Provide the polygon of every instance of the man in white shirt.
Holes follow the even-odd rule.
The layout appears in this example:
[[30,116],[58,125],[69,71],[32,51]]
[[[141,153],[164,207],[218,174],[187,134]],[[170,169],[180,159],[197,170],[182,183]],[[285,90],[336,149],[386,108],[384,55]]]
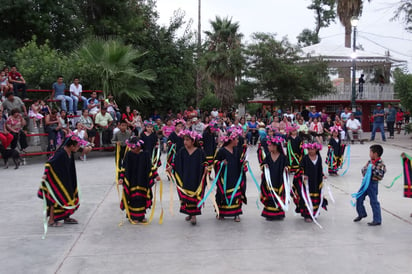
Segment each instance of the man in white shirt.
[[358,119],[355,119],[354,114],[352,113],[346,123],[346,126],[349,137],[353,145],[354,141],[353,136],[353,133],[357,133],[358,135],[358,139],[359,139],[361,144],[363,144],[363,139],[362,134],[363,136],[363,130],[361,129],[361,125]]
[[201,135],[203,134],[204,128],[204,124],[196,117],[195,116],[192,120],[193,124],[192,125],[192,130],[195,131]]
[[72,84],[70,86],[70,95],[73,101],[73,110],[75,115],[77,112],[77,108],[79,100],[83,101],[83,110],[88,108],[87,107],[88,103],[86,98],[82,96],[82,86],[83,85],[79,84],[79,80],[78,78],[74,78],[74,80]]
[[295,116],[292,112],[291,114],[291,110],[288,108],[286,111],[286,113],[284,113],[284,116],[286,116],[290,118],[290,122],[293,123],[294,123]]
[[219,113],[216,108],[213,108],[211,112],[211,115],[213,119],[216,119],[217,118]]

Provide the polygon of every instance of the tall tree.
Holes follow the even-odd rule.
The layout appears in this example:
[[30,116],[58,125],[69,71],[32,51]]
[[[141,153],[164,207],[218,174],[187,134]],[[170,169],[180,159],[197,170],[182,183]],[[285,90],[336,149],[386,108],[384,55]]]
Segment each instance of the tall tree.
[[352,32],[351,19],[353,17],[360,17],[362,13],[363,5],[363,1],[361,0],[338,0],[337,3],[337,12],[339,19],[341,23],[345,28],[345,47],[350,48],[351,46],[351,36]]
[[395,82],[394,87],[394,91],[398,94],[402,104],[406,109],[411,110],[412,110],[412,74],[407,74],[402,71],[399,68],[394,71],[394,76]]
[[316,95],[327,93],[331,91],[331,86],[326,63],[298,64],[297,48],[291,45],[287,39],[277,40],[274,34],[260,33],[253,33],[253,42],[248,45],[246,52],[248,57],[246,75],[251,80],[249,84],[254,82],[254,88],[257,93],[263,94],[277,101],[280,105],[289,104],[295,99],[307,100]]
[[145,81],[153,81],[156,75],[150,70],[146,70],[138,72],[133,62],[140,58],[144,53],[139,52],[131,46],[123,44],[121,41],[112,39],[108,40],[104,40],[97,38],[95,39],[86,40],[76,53],[77,58],[87,67],[80,68],[80,70],[86,70],[94,72],[90,77],[95,83],[97,87],[101,87],[105,95],[110,93],[118,97],[127,96],[130,100],[138,102],[146,98],[153,98]]
[[399,6],[395,13],[394,19],[402,20],[405,25],[405,29],[410,32],[412,32],[412,1],[410,0],[401,0],[399,4]]
[[214,90],[216,95],[222,103],[222,108],[227,109],[234,103],[235,83],[236,79],[240,74],[243,62],[243,58],[241,52],[241,41],[242,35],[239,31],[239,23],[233,23],[231,19],[227,18],[221,18],[217,16],[214,21],[210,21],[212,27],[212,31],[206,31],[205,33],[207,37],[206,42],[206,51],[204,56],[205,64],[205,68],[208,75],[214,86]]

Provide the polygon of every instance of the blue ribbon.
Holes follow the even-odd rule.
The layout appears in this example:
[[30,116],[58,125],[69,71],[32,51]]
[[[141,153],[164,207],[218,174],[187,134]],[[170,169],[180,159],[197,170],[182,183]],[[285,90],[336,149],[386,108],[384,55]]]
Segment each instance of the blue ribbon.
[[[372,164],[369,164],[365,175],[362,181],[362,183],[359,191],[356,193],[351,194],[351,197],[355,199],[357,199],[363,195],[367,190],[369,186],[371,177],[372,175]],[[351,200],[351,204],[355,207],[355,205],[354,201]]]
[[204,203],[211,193],[219,178],[220,173],[224,164],[224,163],[222,160],[218,173],[216,175],[214,180],[213,181],[209,190],[205,195],[203,199],[198,203],[197,207],[200,208],[203,203]]
[[[242,180],[243,175],[243,171],[242,171],[236,184],[233,192],[232,193],[230,201],[228,204],[228,206],[231,206],[234,198],[239,188],[239,186]],[[227,197],[226,193],[225,192],[225,197]]]
[[343,176],[344,176],[349,169],[350,165],[350,159],[351,149],[350,145],[348,145],[348,149],[346,155],[345,160],[342,166],[345,164],[345,163],[347,159],[347,165],[346,170],[340,175]]

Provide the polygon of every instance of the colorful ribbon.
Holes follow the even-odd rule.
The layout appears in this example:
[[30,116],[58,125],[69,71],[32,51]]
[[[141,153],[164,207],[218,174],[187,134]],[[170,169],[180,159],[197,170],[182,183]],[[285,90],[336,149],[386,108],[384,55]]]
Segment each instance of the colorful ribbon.
[[209,189],[209,190],[203,198],[198,204],[197,207],[199,208],[204,203],[211,193],[217,182],[219,178],[220,173],[224,164],[223,160],[220,165],[220,167],[218,173],[217,173],[215,178],[212,183],[210,188]]
[[351,203],[354,208],[356,204],[356,201],[356,200],[363,195],[367,190],[369,186],[371,177],[372,175],[372,164],[369,164],[365,175],[362,181],[361,185],[360,190],[356,193],[351,194],[351,196],[355,201],[351,200]]
[[345,159],[342,165],[342,168],[347,160],[347,166],[345,170],[341,175],[342,176],[344,176],[347,172],[348,171],[350,166],[351,152],[351,147],[350,145],[346,146],[348,147]]

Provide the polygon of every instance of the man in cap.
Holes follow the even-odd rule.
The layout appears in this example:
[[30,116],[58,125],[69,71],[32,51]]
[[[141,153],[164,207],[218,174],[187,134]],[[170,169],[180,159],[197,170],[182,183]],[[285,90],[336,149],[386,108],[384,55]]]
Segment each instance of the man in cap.
[[385,113],[383,109],[381,104],[377,104],[376,107],[376,108],[373,113],[373,127],[370,141],[374,141],[375,137],[376,130],[379,128],[381,132],[382,139],[385,143],[386,141],[386,139],[384,129],[384,119]]

